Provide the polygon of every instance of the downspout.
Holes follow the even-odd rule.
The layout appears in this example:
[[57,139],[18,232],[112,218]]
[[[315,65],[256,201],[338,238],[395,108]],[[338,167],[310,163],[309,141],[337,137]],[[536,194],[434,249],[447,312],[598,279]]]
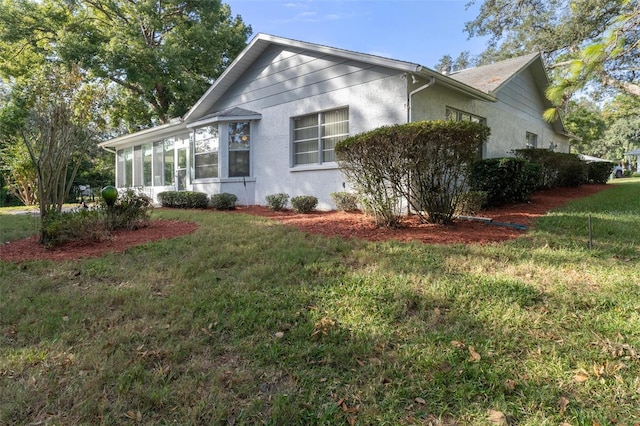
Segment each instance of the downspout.
[[[412,116],[413,102],[412,100],[414,95],[432,86],[435,82],[435,77],[432,75],[427,83],[419,87],[408,93],[408,102],[407,123],[411,123],[413,118]],[[407,214],[411,216],[411,204],[409,199],[407,199]],[[413,83],[415,84],[416,80],[416,76],[412,74]],[[409,175],[409,180],[411,180],[410,177]]]
[[[408,94],[408,112],[407,121],[408,123],[412,122],[413,118],[412,116],[413,102],[412,100],[414,95],[421,91],[426,89],[432,86],[435,82],[435,77],[432,75],[427,83],[415,89]],[[412,74],[413,81],[416,82],[416,77]]]

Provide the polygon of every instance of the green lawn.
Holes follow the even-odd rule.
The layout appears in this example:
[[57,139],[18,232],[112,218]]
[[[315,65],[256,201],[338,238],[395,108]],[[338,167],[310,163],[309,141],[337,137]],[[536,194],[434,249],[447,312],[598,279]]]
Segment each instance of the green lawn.
[[[195,211],[161,211],[153,217],[196,221],[201,225],[195,234],[145,245],[103,258],[65,262],[38,261],[15,264],[0,262],[0,424],[160,424],[379,425],[418,424],[631,425],[640,421],[640,179],[617,180],[611,189],[573,203],[540,219],[534,229],[516,241],[486,246],[434,246],[417,243],[347,241],[305,234],[267,219],[238,214]],[[6,241],[34,233],[37,229],[33,216],[0,215],[0,239]],[[588,249],[588,215],[592,215],[593,249]]]

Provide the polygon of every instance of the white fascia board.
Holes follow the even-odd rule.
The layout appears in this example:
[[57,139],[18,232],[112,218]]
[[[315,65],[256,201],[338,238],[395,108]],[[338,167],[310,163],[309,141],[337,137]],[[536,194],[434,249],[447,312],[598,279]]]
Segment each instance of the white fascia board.
[[128,134],[99,143],[98,146],[102,148],[110,148],[119,149],[134,145],[141,143],[149,142],[158,140],[178,134],[182,131],[186,130],[186,126],[182,120],[174,120],[174,121],[134,133]]

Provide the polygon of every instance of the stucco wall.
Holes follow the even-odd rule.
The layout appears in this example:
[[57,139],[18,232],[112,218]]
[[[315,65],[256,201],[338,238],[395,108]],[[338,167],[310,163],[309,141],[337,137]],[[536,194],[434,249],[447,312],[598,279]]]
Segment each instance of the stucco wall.
[[[325,210],[336,208],[329,193],[351,189],[335,163],[294,167],[291,160],[292,144],[291,127],[292,117],[345,107],[349,107],[349,134],[353,135],[385,125],[406,122],[406,82],[403,76],[378,67],[335,60],[325,57],[314,60],[312,53],[270,49],[267,55],[268,60],[259,60],[225,95],[214,107],[211,112],[234,107],[243,108],[261,113],[263,118],[252,123],[252,172],[255,179],[255,204],[265,204],[266,195],[284,192],[291,196],[312,195],[319,198],[318,208]],[[309,62],[326,67],[324,73],[310,72]],[[238,193],[240,203],[246,197]],[[285,60],[289,66],[282,65]]]
[[491,102],[473,99],[457,94],[441,84],[436,84],[416,94],[413,99],[413,121],[426,120],[445,119],[446,106],[478,116],[486,118],[487,124],[491,129],[491,136],[483,151],[484,158],[511,156],[514,149],[526,148],[526,132],[535,133],[538,137],[538,148],[549,148],[552,143],[556,145],[555,150],[562,152],[569,152],[569,143],[567,138],[556,133],[551,124],[542,119],[542,114],[545,109],[545,104],[529,72],[525,71],[509,82],[497,94],[497,102]]

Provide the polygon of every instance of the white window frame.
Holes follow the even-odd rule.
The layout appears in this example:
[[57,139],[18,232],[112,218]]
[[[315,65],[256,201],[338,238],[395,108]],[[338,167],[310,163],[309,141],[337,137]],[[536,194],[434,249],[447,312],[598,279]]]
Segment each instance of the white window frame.
[[487,126],[487,119],[483,117],[460,110],[450,107],[446,107],[446,119],[456,121],[470,121],[482,124]]
[[[216,123],[211,125],[193,129],[193,164],[194,176],[193,174],[194,181],[201,181],[209,179],[219,179],[221,170],[220,169],[220,136],[219,127]],[[198,168],[197,161],[198,155],[211,155],[216,153],[216,160],[215,164],[217,172],[215,176],[198,177]],[[203,140],[208,140],[215,141],[213,148],[206,151],[197,152],[197,147],[198,141],[196,137],[197,133],[206,128],[215,129],[215,136]],[[213,165],[212,162],[209,166]]]
[[525,136],[526,144],[526,148],[537,148],[538,146],[538,135],[532,132],[527,131]]
[[[349,136],[350,111],[347,105],[342,107],[320,111],[315,113],[292,117],[291,122],[291,155],[290,162],[292,167],[316,166],[326,164],[336,165],[335,160],[324,161],[325,153],[334,149],[324,149],[324,143],[326,139],[333,138],[344,139]],[[334,135],[325,136],[324,128],[329,124],[346,123],[348,132]],[[344,110],[348,119],[329,123],[323,123],[323,119],[327,114]],[[317,128],[316,136],[311,138],[296,140],[296,131]],[[309,154],[313,153],[317,154],[317,162],[298,163],[296,159],[296,154],[303,154],[305,153]],[[296,153],[296,144],[317,141],[315,149],[306,152]],[[296,120],[313,117],[317,117],[316,125],[296,128]]]

